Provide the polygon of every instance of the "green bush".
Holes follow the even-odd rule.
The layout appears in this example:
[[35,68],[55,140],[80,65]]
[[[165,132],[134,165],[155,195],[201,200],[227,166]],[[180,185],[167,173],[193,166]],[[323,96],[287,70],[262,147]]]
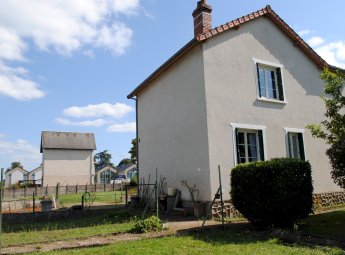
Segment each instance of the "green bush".
[[332,177],[336,184],[340,186],[341,188],[345,189],[345,138],[331,145],[331,146],[326,152],[330,160],[330,162],[332,166],[332,172],[331,170]]
[[145,219],[140,219],[136,220],[134,226],[134,230],[135,232],[144,233],[150,232],[159,231],[163,229],[163,224],[159,218],[155,216],[152,216]]
[[292,228],[296,221],[309,215],[312,211],[312,194],[313,190],[311,174],[311,167],[309,162],[293,159],[281,158],[283,159],[273,159],[269,161],[240,164],[233,169],[231,173],[231,197],[235,208],[257,227],[267,227]]
[[130,180],[130,186],[137,186],[138,184],[138,180],[137,175],[134,175]]

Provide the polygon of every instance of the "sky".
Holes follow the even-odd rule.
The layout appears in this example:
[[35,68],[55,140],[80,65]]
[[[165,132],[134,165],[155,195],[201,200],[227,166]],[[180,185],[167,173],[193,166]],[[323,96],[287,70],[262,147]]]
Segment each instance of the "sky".
[[[40,165],[42,158],[40,151],[41,131],[93,132],[96,138],[97,152],[107,150],[112,154],[112,160],[116,165],[123,158],[129,157],[128,152],[131,146],[131,139],[135,138],[135,101],[127,99],[127,95],[165,61],[193,38],[193,20],[191,15],[198,0],[26,0],[0,0],[0,168],[8,168],[13,161],[19,161],[29,171]],[[217,26],[262,8],[269,4],[275,12],[313,47],[328,63],[345,68],[345,20],[344,16],[345,0],[314,1],[248,0],[237,1],[209,0],[209,4],[213,6],[213,26]]]

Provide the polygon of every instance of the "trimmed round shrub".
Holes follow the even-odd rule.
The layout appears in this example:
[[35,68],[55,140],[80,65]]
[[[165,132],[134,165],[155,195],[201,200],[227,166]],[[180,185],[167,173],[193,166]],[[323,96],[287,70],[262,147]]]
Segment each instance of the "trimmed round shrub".
[[345,189],[345,139],[343,139],[333,144],[326,152],[330,160],[331,166],[332,164],[332,169],[331,174],[334,181],[334,182],[342,188]]
[[311,166],[308,162],[295,159],[281,158],[268,161],[240,164],[233,169],[231,173],[231,197],[235,208],[251,222],[256,226],[262,228],[267,227],[292,228],[295,222],[300,219],[304,218],[312,212],[312,196],[313,190],[311,174]]

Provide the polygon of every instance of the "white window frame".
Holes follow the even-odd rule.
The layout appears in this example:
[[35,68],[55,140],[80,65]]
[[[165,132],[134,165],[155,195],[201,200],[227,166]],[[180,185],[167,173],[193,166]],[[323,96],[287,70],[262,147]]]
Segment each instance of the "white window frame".
[[[259,139],[258,130],[242,129],[238,129],[238,132],[244,133],[244,137],[245,155],[246,163],[251,162],[249,161],[248,152],[248,134],[255,134],[256,146],[256,157],[258,160],[256,161],[259,161],[260,157],[260,144]],[[239,145],[239,144],[237,144],[236,147],[237,150]],[[238,135],[238,133],[237,134],[234,135]]]
[[[262,130],[264,154],[265,161],[267,158],[267,153],[266,134],[266,126],[256,125],[248,124],[234,123],[230,123],[230,125],[232,128],[233,148],[233,159],[234,165],[235,167],[238,163],[237,154],[236,134],[236,129],[247,130],[251,131],[255,131]],[[258,147],[258,153],[260,156],[260,146],[258,142],[259,149]]]
[[307,154],[305,148],[305,129],[293,128],[284,128],[285,134],[286,153],[286,157],[290,158],[289,141],[289,133],[296,133],[296,134],[300,133],[302,134],[303,144],[303,148],[305,160],[307,160]]
[[[257,96],[257,100],[281,104],[286,104],[288,103],[286,97],[284,79],[283,70],[284,66],[280,64],[254,58],[252,58],[254,65],[254,69],[255,81]],[[268,69],[273,69],[280,68],[280,72],[281,76],[284,101],[282,101],[278,99],[269,98],[265,97],[260,97],[259,75],[257,68],[257,65],[260,65],[267,66]],[[276,84],[277,82],[277,75],[275,71]],[[279,93],[277,83],[276,85],[277,89],[277,93]],[[268,93],[268,88],[266,88],[266,96]]]

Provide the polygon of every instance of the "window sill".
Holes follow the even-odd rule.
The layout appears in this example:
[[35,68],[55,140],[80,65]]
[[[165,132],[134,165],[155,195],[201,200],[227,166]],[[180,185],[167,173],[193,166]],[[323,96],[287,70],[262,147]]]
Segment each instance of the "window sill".
[[273,99],[263,98],[258,98],[256,99],[260,101],[267,102],[281,104],[285,105],[289,102],[285,101],[282,101]]

